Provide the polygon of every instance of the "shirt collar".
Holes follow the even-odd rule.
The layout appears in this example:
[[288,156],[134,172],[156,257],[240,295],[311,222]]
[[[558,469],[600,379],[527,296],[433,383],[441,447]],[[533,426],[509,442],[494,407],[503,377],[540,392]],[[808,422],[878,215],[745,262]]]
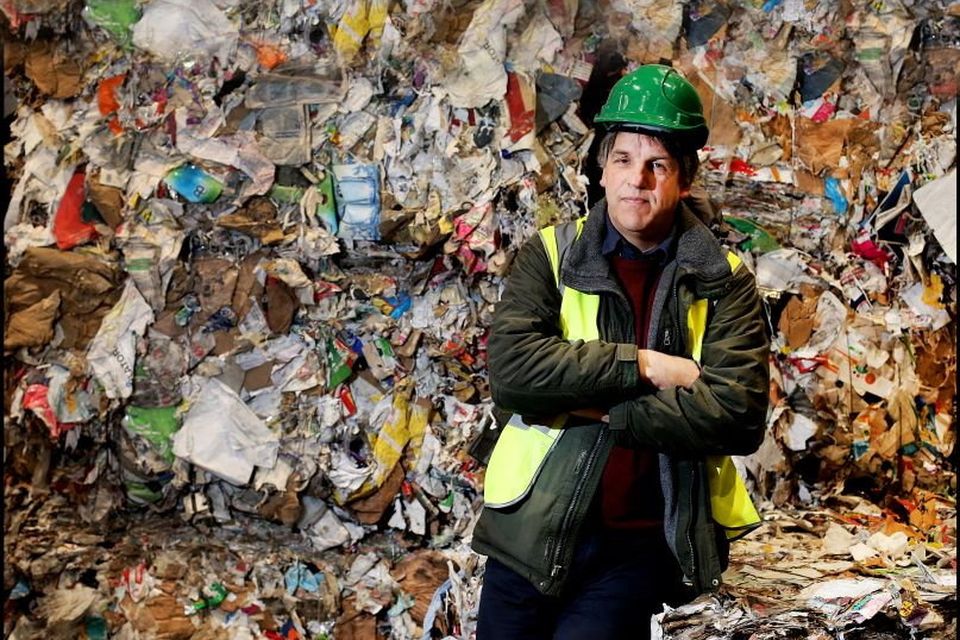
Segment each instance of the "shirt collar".
[[605,257],[617,256],[622,258],[633,259],[653,260],[662,265],[666,263],[669,257],[676,234],[675,224],[666,238],[657,246],[645,251],[638,248],[625,239],[610,221],[609,212],[606,217],[606,230],[602,246],[602,252]]

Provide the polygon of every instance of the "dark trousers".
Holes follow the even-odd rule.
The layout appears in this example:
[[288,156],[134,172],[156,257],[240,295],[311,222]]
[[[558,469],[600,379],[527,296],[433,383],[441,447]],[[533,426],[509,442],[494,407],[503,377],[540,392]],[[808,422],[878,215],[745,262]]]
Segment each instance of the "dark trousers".
[[526,579],[493,558],[487,558],[478,614],[477,640],[644,640],[650,638],[650,616],[660,612],[664,603],[676,605],[686,600],[677,563],[662,537],[618,532],[598,532],[587,535],[577,549],[569,580],[562,594],[556,597],[543,595]]

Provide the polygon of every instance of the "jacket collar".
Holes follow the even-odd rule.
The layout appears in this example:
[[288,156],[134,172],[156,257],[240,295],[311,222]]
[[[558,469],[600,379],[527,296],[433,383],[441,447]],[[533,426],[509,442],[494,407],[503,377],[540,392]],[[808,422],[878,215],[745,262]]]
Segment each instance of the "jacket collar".
[[[561,266],[561,277],[563,283],[583,292],[598,292],[602,291],[619,292],[619,288],[612,274],[610,264],[603,254],[603,241],[606,224],[606,203],[604,198],[594,205],[589,212],[580,235],[568,249]],[[712,289],[709,284],[729,276],[731,272],[722,247],[711,231],[700,221],[684,200],[679,204],[675,230],[676,238],[676,258],[678,277],[689,274],[707,289]]]
[[604,255],[608,259],[614,255],[632,260],[644,260],[654,262],[661,266],[667,262],[673,247],[676,231],[676,226],[672,226],[667,236],[658,246],[645,250],[641,250],[626,240],[613,224],[607,211],[602,250]]

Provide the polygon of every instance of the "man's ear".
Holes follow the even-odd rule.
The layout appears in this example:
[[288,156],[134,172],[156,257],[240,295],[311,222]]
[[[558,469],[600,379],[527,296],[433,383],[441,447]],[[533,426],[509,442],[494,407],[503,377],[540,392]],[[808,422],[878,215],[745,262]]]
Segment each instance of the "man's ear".
[[687,187],[681,188],[681,189],[679,194],[681,199],[689,197],[691,192],[691,188],[689,186]]
[[601,176],[599,182],[600,186],[606,187],[605,178],[605,165],[601,167]]

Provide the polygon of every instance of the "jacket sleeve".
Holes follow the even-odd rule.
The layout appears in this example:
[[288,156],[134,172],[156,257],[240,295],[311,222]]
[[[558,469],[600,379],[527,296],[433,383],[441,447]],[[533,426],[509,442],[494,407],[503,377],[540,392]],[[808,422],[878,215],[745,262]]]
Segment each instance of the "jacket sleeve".
[[743,455],[751,453],[758,448],[764,436],[769,390],[769,339],[753,277],[744,267],[734,278],[731,290],[717,302],[705,334],[701,354],[701,375],[691,389],[676,387],[633,398],[613,407],[609,413],[611,431],[619,431],[614,440],[625,446],[650,446],[662,452],[684,457],[707,455]]
[[488,347],[488,362],[492,397],[496,405],[507,411],[527,416],[545,416],[588,407],[608,407],[636,394],[642,386],[637,369],[635,345],[598,341],[566,341],[561,336],[558,322],[561,299],[547,255],[538,233],[521,248],[515,260],[501,299],[495,310]]

